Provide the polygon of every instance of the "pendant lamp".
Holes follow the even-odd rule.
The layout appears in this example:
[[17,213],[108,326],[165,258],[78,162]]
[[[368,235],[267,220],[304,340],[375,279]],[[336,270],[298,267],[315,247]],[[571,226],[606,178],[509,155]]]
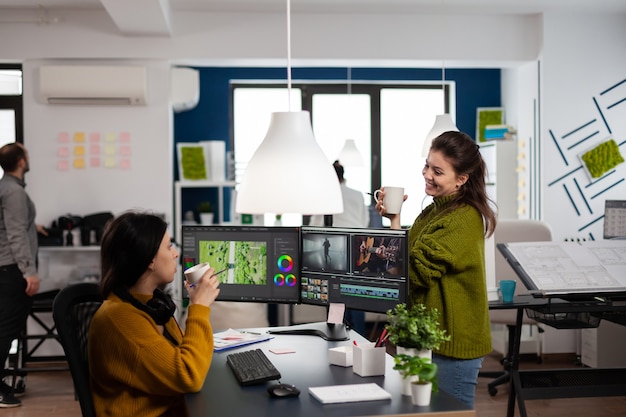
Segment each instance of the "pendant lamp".
[[339,154],[337,159],[345,166],[360,167],[364,166],[363,158],[360,152],[357,147],[354,139],[346,139],[343,147]]
[[[315,140],[308,111],[291,112],[273,112],[267,134],[249,162],[238,188],[236,207],[237,213],[256,214],[272,213],[319,214],[332,214],[344,212],[340,185],[333,167]],[[291,94],[291,57],[290,0],[287,0],[287,35],[288,57],[287,62],[288,98]]]
[[422,150],[422,156],[427,158],[433,139],[441,134],[447,131],[458,131],[457,127],[453,121],[451,115],[448,113],[436,115],[435,123],[425,138]]

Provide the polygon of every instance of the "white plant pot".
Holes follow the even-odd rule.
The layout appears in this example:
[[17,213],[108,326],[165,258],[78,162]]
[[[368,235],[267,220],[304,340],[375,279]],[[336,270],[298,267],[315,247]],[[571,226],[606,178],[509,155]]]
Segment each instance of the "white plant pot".
[[411,389],[412,401],[413,405],[422,406],[427,406],[430,404],[432,389],[432,383],[421,384],[415,383],[411,383]]
[[200,213],[200,221],[202,225],[212,225],[214,220],[214,213]]
[[[405,348],[397,345],[396,350],[396,354],[404,354],[412,356],[426,357],[432,359],[432,350],[418,350],[414,348]],[[413,382],[417,380],[417,376],[411,376],[405,379],[401,372],[399,372],[400,376],[402,379],[402,395],[411,396],[412,394],[411,386]]]

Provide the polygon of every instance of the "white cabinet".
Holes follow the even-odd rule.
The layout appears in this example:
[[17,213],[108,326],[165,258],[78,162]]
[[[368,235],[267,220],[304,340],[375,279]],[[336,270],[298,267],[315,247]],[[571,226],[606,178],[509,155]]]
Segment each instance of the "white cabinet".
[[225,207],[224,202],[224,188],[234,188],[236,182],[232,181],[177,181],[175,184],[174,207],[174,235],[177,242],[180,242],[181,235],[180,237],[183,214],[182,211],[182,189],[187,188],[216,188],[218,191],[218,214],[217,223],[220,224],[224,222],[224,214],[226,211],[230,211],[230,207]]
[[487,167],[488,176],[486,180],[487,190],[488,195],[497,205],[499,219],[510,218],[517,218],[517,196],[518,192],[517,163],[517,142],[514,140],[494,140],[493,142],[480,143],[480,151]]

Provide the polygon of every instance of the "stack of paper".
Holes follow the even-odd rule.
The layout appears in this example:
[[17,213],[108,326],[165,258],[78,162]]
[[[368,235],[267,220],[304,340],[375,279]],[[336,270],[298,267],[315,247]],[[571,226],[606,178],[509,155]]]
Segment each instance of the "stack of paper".
[[272,334],[263,333],[265,334],[241,330],[228,329],[228,330],[214,334],[214,351],[221,351],[237,347],[260,342],[273,338]]

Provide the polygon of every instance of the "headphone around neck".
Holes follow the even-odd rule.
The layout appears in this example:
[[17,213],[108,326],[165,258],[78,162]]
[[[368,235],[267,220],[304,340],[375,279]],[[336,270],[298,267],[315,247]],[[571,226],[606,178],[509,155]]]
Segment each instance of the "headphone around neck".
[[155,289],[153,296],[146,304],[142,303],[131,295],[126,287],[122,287],[112,290],[121,300],[128,302],[138,309],[146,313],[155,321],[157,325],[163,325],[168,322],[175,312],[176,306],[171,297],[159,289]]

